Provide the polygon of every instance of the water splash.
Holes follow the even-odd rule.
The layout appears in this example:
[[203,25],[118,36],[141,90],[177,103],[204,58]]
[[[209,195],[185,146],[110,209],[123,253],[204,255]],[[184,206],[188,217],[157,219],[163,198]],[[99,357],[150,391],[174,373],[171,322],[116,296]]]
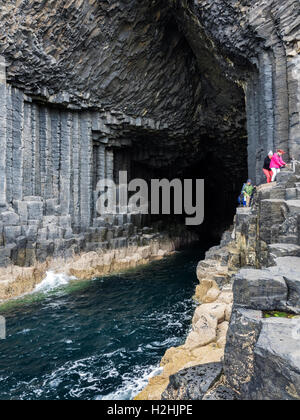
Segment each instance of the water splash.
[[47,271],[46,276],[42,282],[36,286],[34,292],[41,292],[45,293],[66,285],[72,280],[76,280],[76,277],[72,276],[69,276],[63,273],[55,273],[52,271]]
[[128,374],[123,375],[123,384],[116,391],[105,396],[101,396],[96,399],[101,400],[131,400],[142,391],[143,388],[147,385],[150,378],[157,376],[163,372],[163,368],[156,366],[151,366],[146,369],[142,368],[140,369],[136,366],[134,375]]

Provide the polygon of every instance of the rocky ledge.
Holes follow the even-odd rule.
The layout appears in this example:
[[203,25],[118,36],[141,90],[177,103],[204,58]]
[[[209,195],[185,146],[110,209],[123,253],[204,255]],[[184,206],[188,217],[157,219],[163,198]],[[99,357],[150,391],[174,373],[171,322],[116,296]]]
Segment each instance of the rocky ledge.
[[184,345],[167,351],[161,362],[163,369],[162,374],[151,379],[147,387],[138,395],[137,399],[191,400],[300,400],[300,194],[300,166],[296,166],[295,172],[288,170],[281,173],[277,183],[259,186],[251,208],[239,208],[232,229],[224,234],[221,244],[208,251],[205,260],[199,263],[197,273],[200,283],[196,289],[195,299],[200,303],[195,312],[191,330]]
[[22,267],[15,265],[11,265],[7,267],[0,267],[0,302],[6,300],[18,297],[24,294],[32,292],[35,288],[45,277],[47,272],[51,272],[72,277],[75,279],[88,279],[123,271],[129,269],[160,259],[174,252],[179,248],[190,244],[198,238],[190,232],[186,231],[180,234],[172,236],[164,232],[153,232],[146,234],[144,229],[144,233],[140,238],[140,242],[113,249],[100,249],[88,252],[83,252],[79,254],[74,253],[72,256],[51,257],[42,262],[38,262],[30,267]]

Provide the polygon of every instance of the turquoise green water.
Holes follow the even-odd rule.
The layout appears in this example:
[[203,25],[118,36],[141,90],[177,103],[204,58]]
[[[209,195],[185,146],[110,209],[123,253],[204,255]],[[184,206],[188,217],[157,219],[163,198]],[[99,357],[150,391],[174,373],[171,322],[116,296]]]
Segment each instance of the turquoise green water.
[[37,292],[17,301],[0,306],[0,315],[5,316],[7,324],[7,339],[0,341],[0,399],[132,399],[146,384],[149,377],[160,373],[159,362],[167,348],[182,344],[189,330],[194,309],[192,298],[196,282],[196,265],[205,252],[200,248],[196,248],[150,264],[123,274],[87,281],[74,281],[49,274]]

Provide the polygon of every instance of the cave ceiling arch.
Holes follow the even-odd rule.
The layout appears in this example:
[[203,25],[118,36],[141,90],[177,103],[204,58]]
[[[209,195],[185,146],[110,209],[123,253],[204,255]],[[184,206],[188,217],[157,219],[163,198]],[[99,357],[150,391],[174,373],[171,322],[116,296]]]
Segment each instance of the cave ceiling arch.
[[169,127],[164,134],[167,143],[170,136],[176,136],[180,144],[185,143],[188,150],[190,145],[194,149],[204,150],[203,142],[209,143],[215,138],[222,143],[225,138],[245,137],[244,93],[242,87],[228,76],[226,68],[215,55],[213,44],[201,35],[195,40],[194,34],[185,23],[185,17],[174,3],[148,0],[112,1],[53,0],[49,1],[14,1],[8,0],[0,6],[0,18],[4,23],[0,29],[1,42],[0,53],[5,56],[8,64],[7,73],[9,82],[22,89],[35,99],[71,108],[86,109],[119,110],[134,117],[148,117]]

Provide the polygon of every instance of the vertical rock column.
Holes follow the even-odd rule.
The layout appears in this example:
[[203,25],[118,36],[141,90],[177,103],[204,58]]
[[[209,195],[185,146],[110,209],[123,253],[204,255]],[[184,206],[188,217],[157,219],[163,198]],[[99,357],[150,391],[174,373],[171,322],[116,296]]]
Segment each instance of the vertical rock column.
[[73,186],[72,191],[72,195],[71,214],[73,223],[78,229],[80,225],[80,163],[80,150],[81,148],[79,130],[79,116],[78,112],[73,113],[72,136],[72,182]]
[[257,159],[259,143],[259,130],[258,99],[258,77],[256,73],[254,73],[248,83],[246,89],[246,105],[247,119],[248,141],[248,169],[249,175],[253,180],[257,181]]
[[63,112],[61,118],[61,158],[60,185],[60,195],[61,215],[69,215],[70,211],[71,185],[70,186],[71,170],[71,136],[72,118],[72,114],[68,112]]
[[264,158],[270,150],[273,150],[274,146],[274,112],[273,105],[274,107],[273,94],[273,83],[272,62],[268,52],[262,52],[259,58],[260,76],[260,83],[259,87],[260,95],[259,109],[260,121],[260,142],[262,146],[263,152],[261,164],[259,169],[261,169],[263,162]]
[[[40,108],[37,104],[31,103],[28,99],[24,104],[24,119],[23,114],[18,116],[18,112],[14,108],[14,115],[16,115],[16,125],[17,133],[16,142],[17,148],[22,149],[23,167],[18,161],[16,168],[18,172],[22,169],[23,177],[23,192],[24,196],[41,196],[42,190],[41,165],[42,153],[40,139],[41,135],[40,124]],[[22,140],[20,146],[19,135],[20,129],[22,133]],[[23,121],[23,127],[20,128],[20,117]],[[14,179],[14,183],[19,181]]]
[[52,152],[51,129],[51,118],[49,108],[42,106],[39,109],[39,113],[38,117],[39,121],[38,125],[39,133],[39,157],[40,185],[37,189],[40,191],[40,195],[46,200],[47,204],[47,215],[52,214],[54,210],[53,205],[54,199],[53,201],[52,174]]
[[12,88],[12,106],[13,110],[12,133],[13,142],[12,163],[12,197],[16,200],[22,200],[23,194],[22,182],[23,176],[23,139],[24,117],[24,96],[23,92],[18,89]]
[[276,151],[280,148],[285,150],[289,154],[292,142],[289,138],[289,105],[287,63],[285,52],[280,43],[276,40],[273,53],[264,51],[260,53],[258,64],[258,72],[254,72],[248,81],[246,92],[248,136],[248,158],[249,176],[259,183],[265,179],[262,173],[263,162],[264,158],[270,150]]
[[6,68],[5,59],[0,56],[0,207],[6,206],[6,141],[7,135],[6,131],[7,121],[7,110],[6,97],[7,93],[6,84]]
[[290,122],[290,156],[294,159],[300,161],[300,82],[299,78],[300,70],[300,41],[294,44],[294,49],[291,49],[288,53],[288,76],[289,98]]
[[60,139],[61,131],[61,115],[59,111],[55,110],[50,112],[51,118],[51,147],[52,181],[52,191],[53,197],[58,205],[60,198],[60,173],[61,143]]
[[92,169],[93,159],[93,152],[92,129],[92,122],[90,114],[87,112],[83,112],[85,113],[80,114],[80,133],[79,131],[80,139],[81,150],[80,163],[80,202],[81,224],[81,228],[83,232],[91,226],[92,208],[93,195],[92,193],[93,173]]
[[12,89],[10,85],[7,85],[6,88],[6,197],[7,203],[12,203],[13,197],[13,182],[14,184],[13,177],[13,140],[14,142],[13,133],[13,121],[14,111],[12,97]]
[[106,178],[110,180],[113,180],[114,172],[114,153],[112,149],[107,149],[106,156]]
[[31,103],[25,101],[24,106],[24,125],[22,142],[23,146],[23,196],[30,196],[34,195],[33,188],[33,160],[34,156],[32,134],[32,108]]
[[[100,180],[104,180],[106,176],[106,148],[104,144],[99,143],[99,145],[97,148],[97,156],[96,163],[97,167],[93,168],[95,172],[96,181],[95,183],[95,187],[97,187],[98,184]],[[94,196],[93,205],[93,213],[96,218],[100,216],[97,211],[96,205],[98,197],[99,197],[99,191],[95,188],[95,191],[93,191]]]
[[[106,151],[106,179],[114,181],[114,154],[113,150],[108,148]],[[108,191],[108,197],[110,201],[111,203],[114,197],[114,193],[110,188]]]
[[32,143],[33,157],[33,166],[32,170],[33,174],[33,194],[37,196],[41,196],[41,161],[40,138],[40,131],[39,126],[40,118],[39,120],[40,107],[36,104],[32,104],[32,111],[31,115],[32,121],[32,139],[33,145]]
[[98,158],[99,166],[98,171],[99,177],[98,181],[102,179],[105,179],[106,173],[106,149],[105,145],[101,144],[100,143],[99,150],[99,154]]
[[287,61],[285,48],[279,41],[274,47],[274,57],[275,55],[274,64],[274,107],[275,123],[274,140],[276,149],[284,149],[289,155],[289,106],[287,72]]

